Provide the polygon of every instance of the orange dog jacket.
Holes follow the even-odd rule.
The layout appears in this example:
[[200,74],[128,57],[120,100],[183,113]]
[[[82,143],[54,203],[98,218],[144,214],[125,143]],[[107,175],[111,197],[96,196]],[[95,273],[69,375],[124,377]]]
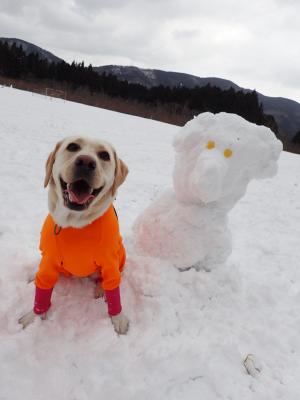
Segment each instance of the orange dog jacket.
[[40,249],[42,253],[42,257],[35,280],[37,288],[44,289],[50,289],[54,287],[61,273],[78,277],[86,277],[98,271],[101,281],[101,285],[105,291],[110,291],[119,287],[121,279],[121,272],[124,266],[126,254],[119,231],[119,227],[118,220],[112,204],[103,215],[88,225],[82,228],[58,228],[50,215],[48,215],[44,223],[41,234]]

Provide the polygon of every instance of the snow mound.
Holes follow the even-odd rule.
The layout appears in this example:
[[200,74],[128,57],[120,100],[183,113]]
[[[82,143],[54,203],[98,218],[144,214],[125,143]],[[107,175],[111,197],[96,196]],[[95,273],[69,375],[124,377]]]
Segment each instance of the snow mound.
[[245,193],[250,179],[256,179],[273,177],[277,171],[277,161],[282,150],[282,144],[269,128],[253,124],[234,114],[220,113],[215,115],[211,113],[203,113],[189,122],[178,132],[173,143],[176,154],[173,176],[174,189],[169,190],[151,204],[137,220],[134,227],[136,241],[140,250],[149,255],[170,260],[177,268],[184,269],[192,267],[210,269],[219,264],[225,262],[231,251],[231,240],[230,233],[227,227],[227,215],[229,211]]

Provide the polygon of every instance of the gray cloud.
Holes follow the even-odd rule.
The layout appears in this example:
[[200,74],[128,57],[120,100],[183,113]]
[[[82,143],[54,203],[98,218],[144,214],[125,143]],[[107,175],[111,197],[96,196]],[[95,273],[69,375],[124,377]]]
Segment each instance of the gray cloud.
[[76,60],[97,65],[116,63],[185,72],[201,76],[216,76],[230,79],[242,86],[254,88],[268,95],[289,97],[300,101],[300,53],[299,48],[300,30],[298,19],[300,4],[299,0],[253,0],[249,2],[245,0],[154,0],[60,0],[32,0],[28,2],[20,0],[0,0],[0,23],[2,36],[18,37],[32,42],[49,50],[68,61]]

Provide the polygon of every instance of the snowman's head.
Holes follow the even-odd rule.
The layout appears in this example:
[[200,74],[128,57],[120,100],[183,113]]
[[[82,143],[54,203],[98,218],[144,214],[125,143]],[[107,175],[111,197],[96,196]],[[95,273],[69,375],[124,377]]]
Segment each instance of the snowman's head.
[[250,123],[241,117],[234,114],[223,113],[215,114],[206,112],[200,115],[187,123],[177,134],[174,141],[174,146],[176,153],[175,165],[173,177],[176,196],[179,201],[195,203],[203,202],[224,201],[234,202],[244,194],[250,180],[271,177],[275,175],[277,170],[277,162],[283,145],[269,128]]

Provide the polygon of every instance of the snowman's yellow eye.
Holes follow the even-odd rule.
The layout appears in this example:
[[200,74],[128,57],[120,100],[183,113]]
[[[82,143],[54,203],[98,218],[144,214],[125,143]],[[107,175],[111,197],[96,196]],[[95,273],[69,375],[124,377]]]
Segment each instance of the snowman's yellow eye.
[[206,147],[208,147],[206,148],[210,150],[214,148],[215,148],[215,142],[213,141],[208,141]]
[[231,149],[225,149],[224,152],[224,157],[229,158],[233,155],[233,153]]

